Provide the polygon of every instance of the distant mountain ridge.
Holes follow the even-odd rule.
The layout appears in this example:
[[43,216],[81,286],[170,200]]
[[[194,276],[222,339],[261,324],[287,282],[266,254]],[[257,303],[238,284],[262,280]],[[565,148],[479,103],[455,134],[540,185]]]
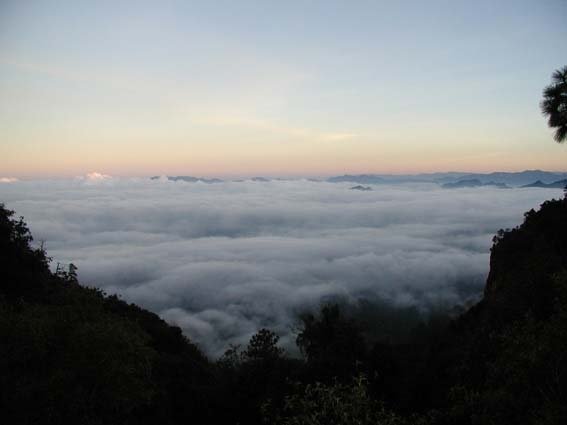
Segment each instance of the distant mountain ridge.
[[564,180],[560,180],[550,183],[545,183],[540,180],[530,184],[524,185],[521,187],[528,188],[536,187],[539,188],[566,188],[567,186],[567,179],[562,179]]
[[446,183],[441,186],[446,189],[461,188],[468,188],[488,186],[502,188],[509,188],[508,184],[491,181],[486,183],[481,182],[479,179],[464,179],[456,182]]
[[334,183],[346,182],[353,183],[368,184],[385,183],[384,177],[377,175],[368,175],[365,174],[361,175],[347,175],[331,177],[326,181]]
[[460,178],[467,173],[451,172],[445,173],[412,174],[402,175],[374,174],[349,175],[334,176],[327,179],[326,182],[337,183],[345,182],[365,184],[398,183],[423,182],[449,182]]
[[464,181],[475,182],[475,186],[488,185],[520,187],[539,181],[544,184],[551,184],[562,180],[567,179],[567,172],[553,172],[538,170],[527,170],[519,172],[502,172],[482,173],[448,172],[398,175],[376,174],[346,175],[329,177],[326,181],[334,183],[349,182],[349,183],[368,184],[408,183],[415,182],[444,184],[457,184]]
[[[181,181],[190,182],[195,183],[193,182],[214,183],[219,183],[223,182],[223,180],[216,178],[209,178],[211,179],[191,176],[164,176],[170,181]],[[154,180],[158,180],[163,177],[161,176],[153,176],[149,179]]]
[[567,173],[550,172],[539,170],[525,170],[525,171],[513,173],[507,172],[495,172],[487,174],[471,174],[461,177],[464,179],[478,179],[484,183],[491,181],[505,183],[514,186],[520,186],[532,183],[538,180],[542,181],[544,183],[552,183],[559,180],[567,179]]
[[[389,174],[367,174],[332,176],[325,180],[307,179],[311,181],[325,181],[331,183],[353,183],[361,185],[378,184],[423,183],[435,183],[447,188],[493,186],[498,187],[518,187],[563,188],[567,179],[567,172],[554,172],[538,170],[527,170],[519,172],[502,172],[482,173],[448,172],[412,174],[397,175]],[[225,181],[218,178],[209,178],[179,175],[180,176],[152,176],[150,180],[158,180],[162,178],[175,182],[180,181],[193,183],[200,182],[209,184],[214,183],[221,183]],[[237,180],[233,182],[266,182],[284,180],[289,179],[268,178],[260,176]]]

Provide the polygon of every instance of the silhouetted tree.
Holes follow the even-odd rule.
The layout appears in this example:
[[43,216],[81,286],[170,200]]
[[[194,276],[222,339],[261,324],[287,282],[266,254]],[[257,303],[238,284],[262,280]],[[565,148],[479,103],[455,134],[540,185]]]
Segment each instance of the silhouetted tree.
[[306,357],[308,366],[319,379],[337,377],[341,378],[350,377],[356,370],[359,363],[364,360],[366,353],[366,345],[364,337],[356,324],[342,315],[337,304],[323,306],[318,317],[311,314],[306,314],[301,317],[303,328],[297,337],[296,342],[302,353]]
[[58,263],[55,274],[60,279],[65,282],[70,283],[78,284],[78,277],[77,272],[78,268],[71,262],[66,269],[62,264]]
[[277,346],[279,338],[274,332],[264,328],[259,330],[255,335],[253,335],[246,349],[243,354],[247,360],[274,360],[281,357],[285,351],[282,348]]
[[554,139],[561,144],[567,137],[567,65],[556,71],[552,74],[552,83],[545,88],[543,92],[543,99],[541,103],[541,108],[544,115],[548,117],[548,126],[555,129]]

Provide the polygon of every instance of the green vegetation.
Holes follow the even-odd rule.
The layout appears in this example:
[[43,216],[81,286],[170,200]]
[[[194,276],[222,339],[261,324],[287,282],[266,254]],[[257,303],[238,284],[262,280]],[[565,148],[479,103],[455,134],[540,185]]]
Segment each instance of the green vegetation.
[[364,377],[360,376],[353,379],[351,384],[334,383],[326,385],[318,382],[302,386],[298,384],[294,393],[285,398],[283,408],[274,413],[269,403],[263,406],[266,422],[276,425],[317,425],[340,424],[375,425],[402,425],[408,423],[397,415],[386,410],[382,403],[372,398],[368,393],[368,386]]
[[120,300],[115,296],[106,296],[100,290],[79,286],[73,271],[54,274],[49,271],[48,259],[43,251],[29,246],[32,238],[22,219],[15,220],[12,213],[0,205],[0,386],[0,408],[3,424],[46,424],[179,423],[196,420],[205,421],[209,414],[201,399],[209,397],[213,370],[209,362],[182,334],[180,329],[167,325],[157,315]]
[[0,407],[2,424],[249,424],[303,425],[332,424],[567,424],[567,199],[544,202],[539,211],[527,211],[522,226],[497,233],[491,253],[490,270],[483,300],[454,320],[438,316],[398,340],[369,338],[392,333],[375,331],[382,323],[357,322],[336,305],[323,305],[320,311],[300,316],[297,343],[304,359],[290,358],[279,345],[278,336],[268,329],[260,329],[245,348],[231,346],[217,362],[210,361],[176,327],[170,326],[152,313],[95,289],[80,286],[74,268],[52,274],[45,251],[31,247],[32,238],[23,220],[14,218],[13,213],[0,206]]

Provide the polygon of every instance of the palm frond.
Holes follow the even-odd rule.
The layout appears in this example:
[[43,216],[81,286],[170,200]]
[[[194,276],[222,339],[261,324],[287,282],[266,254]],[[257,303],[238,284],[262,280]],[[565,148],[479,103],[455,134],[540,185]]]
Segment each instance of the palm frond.
[[560,69],[555,71],[552,75],[552,80],[553,84],[559,84],[564,83],[562,84],[567,84],[567,66],[564,66],[564,67]]
[[567,138],[567,66],[553,72],[552,77],[552,83],[543,89],[543,98],[540,104],[541,111],[548,119],[548,127],[555,129],[554,138],[558,143],[564,142]]
[[567,125],[565,125],[560,127],[555,131],[554,138],[556,142],[560,143],[564,142],[567,138]]

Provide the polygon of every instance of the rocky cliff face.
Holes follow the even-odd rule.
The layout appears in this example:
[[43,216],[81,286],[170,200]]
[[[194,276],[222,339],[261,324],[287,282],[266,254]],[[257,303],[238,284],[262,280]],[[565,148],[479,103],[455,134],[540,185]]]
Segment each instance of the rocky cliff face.
[[567,349],[567,199],[546,201],[538,211],[532,210],[526,213],[524,222],[514,229],[498,232],[491,252],[490,269],[483,299],[452,323],[451,327],[436,349],[429,366],[431,382],[435,380],[440,400],[446,397],[444,408],[448,418],[440,423],[490,424],[495,423],[567,424],[567,372],[564,355]]
[[531,210],[525,214],[524,223],[512,230],[502,231],[494,238],[495,242],[491,251],[490,270],[485,289],[484,306],[500,320],[509,321],[529,312],[537,317],[544,318],[551,311],[554,294],[551,282],[556,274],[567,269],[567,199],[546,201],[538,211]]

